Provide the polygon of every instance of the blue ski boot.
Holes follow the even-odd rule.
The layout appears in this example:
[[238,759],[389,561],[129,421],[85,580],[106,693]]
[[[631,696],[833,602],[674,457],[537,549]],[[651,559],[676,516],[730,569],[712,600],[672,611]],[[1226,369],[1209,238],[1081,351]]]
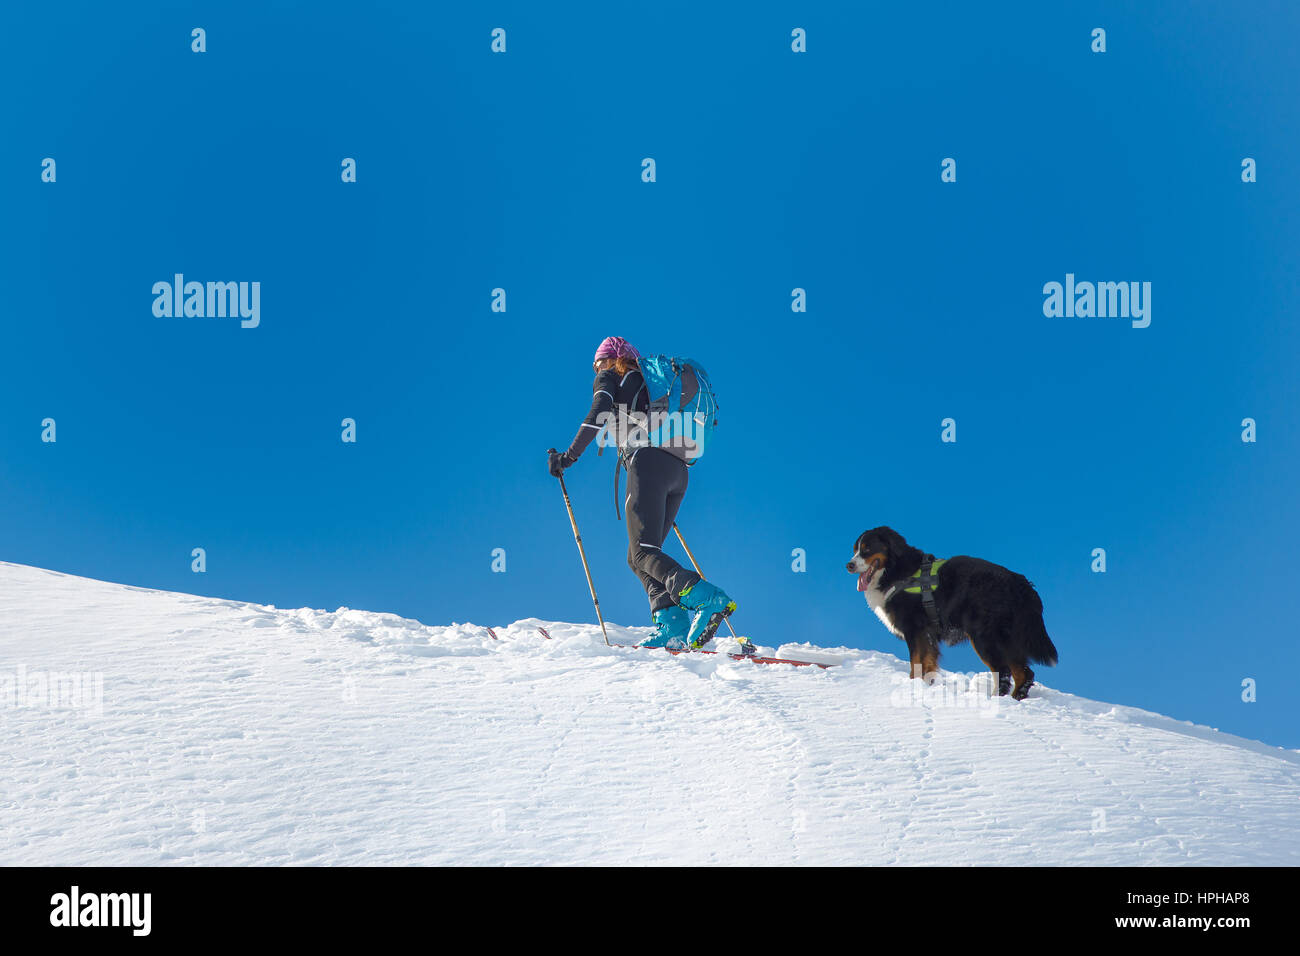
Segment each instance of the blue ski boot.
[[686,639],[690,623],[690,619],[686,611],[677,606],[671,606],[654,612],[652,617],[655,627],[654,634],[637,644],[638,647],[681,649],[685,649],[687,645]]
[[737,608],[737,604],[719,588],[703,579],[678,594],[679,604],[693,615],[685,643],[692,649],[701,649],[710,642],[721,622]]

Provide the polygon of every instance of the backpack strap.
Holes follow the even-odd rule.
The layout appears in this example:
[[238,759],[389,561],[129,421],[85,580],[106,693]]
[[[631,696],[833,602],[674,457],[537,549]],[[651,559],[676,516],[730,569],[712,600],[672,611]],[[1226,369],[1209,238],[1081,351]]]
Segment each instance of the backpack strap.
[[627,468],[627,463],[635,453],[635,451],[625,460],[621,449],[615,456],[614,495],[616,514],[616,518],[622,521],[619,487],[620,470],[621,471]]
[[682,389],[682,369],[678,364],[676,360],[672,360],[673,379],[669,389],[667,410],[670,412],[676,412],[680,409]]
[[622,469],[622,459],[621,455],[615,455],[615,462],[614,485],[614,496],[616,512],[616,518],[621,521],[621,515],[619,499],[619,486],[620,472]]

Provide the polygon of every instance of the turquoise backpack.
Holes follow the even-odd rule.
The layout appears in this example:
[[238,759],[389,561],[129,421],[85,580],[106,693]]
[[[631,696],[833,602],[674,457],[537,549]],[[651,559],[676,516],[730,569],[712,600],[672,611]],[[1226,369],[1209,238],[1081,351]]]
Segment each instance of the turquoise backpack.
[[717,402],[706,371],[695,360],[664,355],[641,356],[638,362],[649,398],[649,427],[638,431],[636,439],[619,448],[615,471],[614,493],[616,512],[620,519],[619,472],[637,448],[648,446],[660,447],[682,459],[689,466],[697,462],[709,445],[717,423]]
[[647,355],[638,360],[648,394],[650,420],[645,435],[645,444],[666,450],[692,465],[702,457],[710,442],[717,423],[717,403],[706,370],[694,360],[663,355]]

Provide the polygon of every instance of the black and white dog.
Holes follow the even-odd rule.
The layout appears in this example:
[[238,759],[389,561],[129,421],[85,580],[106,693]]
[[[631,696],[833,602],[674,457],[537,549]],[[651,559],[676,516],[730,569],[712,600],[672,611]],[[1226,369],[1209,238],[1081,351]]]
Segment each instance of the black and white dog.
[[934,558],[909,544],[897,532],[883,526],[862,533],[855,545],[853,558],[846,569],[858,575],[857,590],[865,593],[867,603],[890,631],[908,643],[912,678],[921,678],[937,672],[940,642],[950,646],[968,638],[983,663],[999,677],[999,693],[1023,701],[1035,679],[1029,661],[1055,666],[1059,655],[1044,627],[1041,600],[1028,579],[997,564],[969,556],[956,556],[941,563],[931,579],[932,611],[925,607],[917,573]]

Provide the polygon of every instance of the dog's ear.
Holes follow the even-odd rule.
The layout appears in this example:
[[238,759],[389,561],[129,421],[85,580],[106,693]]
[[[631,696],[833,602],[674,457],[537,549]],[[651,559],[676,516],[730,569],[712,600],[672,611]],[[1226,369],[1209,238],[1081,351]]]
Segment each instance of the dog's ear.
[[891,556],[902,556],[909,548],[908,544],[902,536],[891,528],[884,526],[879,531],[880,537],[886,542]]

